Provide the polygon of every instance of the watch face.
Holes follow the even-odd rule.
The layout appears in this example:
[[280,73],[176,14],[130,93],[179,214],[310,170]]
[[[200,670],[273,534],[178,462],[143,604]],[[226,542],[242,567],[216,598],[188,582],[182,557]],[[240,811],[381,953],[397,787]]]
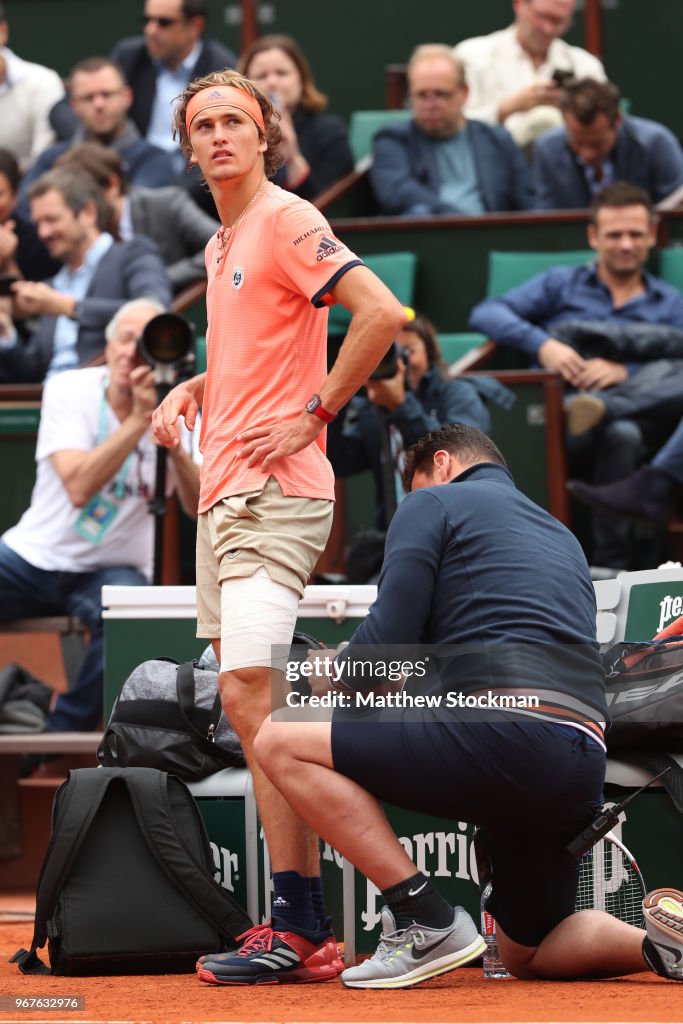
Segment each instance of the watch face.
[[314,394],[308,402],[305,407],[306,411],[312,414],[321,404],[321,400],[318,394]]

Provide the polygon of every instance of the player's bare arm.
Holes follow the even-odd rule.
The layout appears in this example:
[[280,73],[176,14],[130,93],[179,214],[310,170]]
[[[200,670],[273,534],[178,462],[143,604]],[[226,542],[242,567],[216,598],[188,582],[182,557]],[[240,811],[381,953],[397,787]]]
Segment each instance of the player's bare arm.
[[[403,307],[384,284],[366,267],[358,266],[350,269],[331,290],[334,298],[351,312],[352,320],[334,366],[320,390],[321,405],[334,414],[355,394],[378,364],[397,333],[406,322],[406,315]],[[261,464],[264,470],[269,468],[276,460],[301,450],[313,441],[323,428],[324,422],[303,410],[298,416],[288,421],[246,429],[240,432],[237,438],[245,443],[239,455],[248,460],[249,465]]]

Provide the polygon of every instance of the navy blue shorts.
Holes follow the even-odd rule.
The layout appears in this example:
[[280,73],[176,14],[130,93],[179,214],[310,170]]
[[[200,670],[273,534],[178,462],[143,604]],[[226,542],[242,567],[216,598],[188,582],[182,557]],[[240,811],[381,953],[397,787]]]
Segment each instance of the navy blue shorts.
[[381,800],[414,811],[480,825],[492,861],[493,894],[488,908],[510,939],[533,948],[564,918],[574,912],[578,874],[578,863],[566,850],[564,845],[585,827],[601,806],[605,771],[605,752],[591,737],[573,728],[528,719],[496,722],[382,721],[334,715],[332,723],[332,755],[335,769]]

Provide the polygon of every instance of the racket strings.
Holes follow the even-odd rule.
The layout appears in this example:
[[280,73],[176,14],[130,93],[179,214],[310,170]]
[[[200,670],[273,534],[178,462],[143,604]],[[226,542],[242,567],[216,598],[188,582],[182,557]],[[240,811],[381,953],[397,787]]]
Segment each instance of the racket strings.
[[627,849],[617,839],[607,836],[587,852],[580,862],[579,879],[575,911],[593,909],[604,911],[621,920],[640,928],[644,927],[642,902],[646,894],[644,881],[635,860]]

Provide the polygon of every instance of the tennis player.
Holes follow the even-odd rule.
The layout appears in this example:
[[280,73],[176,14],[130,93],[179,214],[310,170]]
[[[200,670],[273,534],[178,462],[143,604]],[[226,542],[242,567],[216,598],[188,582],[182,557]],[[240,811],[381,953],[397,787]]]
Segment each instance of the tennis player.
[[[278,165],[279,127],[270,100],[238,73],[226,70],[193,81],[178,99],[174,124],[189,162],[198,164],[215,200],[223,227],[207,244],[207,372],[175,388],[155,412],[152,425],[158,441],[171,448],[177,446],[179,417],[192,429],[200,405],[203,409],[200,447],[203,454],[197,545],[198,636],[212,639],[220,662],[219,687],[225,711],[238,733],[253,777],[258,810],[267,838],[273,872],[273,921],[248,933],[237,952],[201,964],[201,980],[226,984],[319,981],[334,977],[342,967],[322,897],[317,837],[307,829],[260,769],[252,754],[253,737],[273,705],[271,645],[290,646],[300,597],[325,546],[332,519],[334,478],[325,453],[325,427],[374,369],[406,318],[402,305],[335,235],[315,207],[268,181]],[[338,302],[351,310],[351,323],[333,370],[326,374],[327,306]]]
[[[483,951],[478,929],[462,907],[452,908],[406,854],[387,822],[379,801],[480,825],[491,859],[494,892],[488,908],[497,922],[500,955],[507,969],[519,978],[569,979],[635,973],[649,966],[658,973],[683,979],[683,912],[680,894],[650,894],[645,909],[649,935],[598,910],[574,913],[579,865],[565,848],[601,808],[605,766],[603,675],[595,637],[596,604],[586,561],[574,535],[516,489],[497,446],[476,428],[455,424],[432,432],[409,450],[405,474],[409,494],[400,505],[389,529],[377,600],[342,655],[344,671],[332,722],[267,720],[261,728],[254,750],[264,770],[303,819],[363,872],[384,894],[383,934],[375,956],[342,972],[343,983],[354,988],[394,988],[413,984],[468,962]],[[403,654],[412,644],[414,666],[437,653],[441,669],[441,705],[427,710],[414,707],[415,681],[394,709],[368,711],[368,678],[357,674],[372,652]],[[460,693],[476,706],[446,713],[445,706]],[[516,702],[507,712],[497,708],[494,698],[514,695]]]

